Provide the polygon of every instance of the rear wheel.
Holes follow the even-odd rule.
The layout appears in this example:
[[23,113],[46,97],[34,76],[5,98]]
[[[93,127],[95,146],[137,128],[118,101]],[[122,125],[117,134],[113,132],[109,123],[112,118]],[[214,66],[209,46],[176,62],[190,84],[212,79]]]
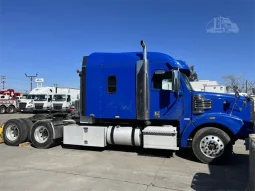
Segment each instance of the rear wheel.
[[20,144],[25,142],[27,138],[28,134],[28,130],[26,125],[23,120],[17,119],[10,119],[4,124],[3,133],[4,141],[6,145],[13,146],[17,146]]
[[0,114],[4,114],[6,111],[6,107],[4,106],[0,106]]
[[12,105],[10,105],[7,109],[7,113],[10,114],[17,112],[16,111],[15,107]]
[[49,121],[44,120],[42,121],[38,121],[35,123],[33,125],[31,129],[31,141],[32,143],[36,148],[43,149],[49,148],[53,146],[55,142],[55,141],[53,138],[53,130]]
[[232,154],[233,150],[233,145],[229,136],[223,131],[217,128],[211,127],[207,127],[199,130],[195,135],[192,142],[192,148],[195,155],[201,162],[208,164],[222,164],[226,162]]

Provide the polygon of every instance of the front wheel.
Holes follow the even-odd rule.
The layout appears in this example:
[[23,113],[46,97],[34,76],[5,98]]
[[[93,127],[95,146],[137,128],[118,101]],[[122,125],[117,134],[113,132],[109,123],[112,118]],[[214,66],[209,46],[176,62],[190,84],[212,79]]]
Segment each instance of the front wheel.
[[233,151],[233,145],[230,138],[225,132],[220,129],[213,127],[206,127],[199,130],[198,130],[193,139],[192,144],[192,148],[195,155],[201,162],[208,164],[222,164],[226,162],[231,156]]

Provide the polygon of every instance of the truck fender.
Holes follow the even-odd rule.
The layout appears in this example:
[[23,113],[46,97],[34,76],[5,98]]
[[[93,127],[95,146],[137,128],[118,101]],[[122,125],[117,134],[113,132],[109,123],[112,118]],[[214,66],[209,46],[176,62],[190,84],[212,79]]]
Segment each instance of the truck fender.
[[244,124],[242,120],[243,119],[238,118],[234,116],[229,115],[220,113],[211,113],[209,114],[205,114],[201,116],[196,118],[190,123],[189,123],[183,131],[181,138],[181,146],[183,147],[187,147],[188,139],[192,132],[198,127],[204,124],[209,123],[213,123],[222,125],[226,127],[235,135],[237,134],[243,125]]
[[62,123],[58,123],[50,121],[52,122],[50,122],[53,132],[53,139],[56,139],[64,137],[63,136],[63,124]]

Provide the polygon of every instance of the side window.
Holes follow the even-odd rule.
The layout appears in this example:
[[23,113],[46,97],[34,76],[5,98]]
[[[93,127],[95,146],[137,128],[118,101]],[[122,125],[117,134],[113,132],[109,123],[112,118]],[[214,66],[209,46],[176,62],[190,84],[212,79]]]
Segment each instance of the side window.
[[116,76],[109,76],[108,78],[108,82],[107,87],[108,93],[115,93],[117,88]]
[[153,88],[156,89],[168,90],[172,90],[172,72],[167,72],[160,70],[161,71],[156,71],[153,76]]
[[68,95],[67,100],[67,102],[70,102],[71,100],[71,95]]

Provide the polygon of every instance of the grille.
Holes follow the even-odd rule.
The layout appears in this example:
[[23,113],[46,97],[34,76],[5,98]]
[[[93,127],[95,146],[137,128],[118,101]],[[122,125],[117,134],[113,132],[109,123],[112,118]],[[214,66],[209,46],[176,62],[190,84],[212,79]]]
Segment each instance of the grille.
[[26,108],[26,104],[28,103],[19,103],[19,108],[21,109],[25,109]]
[[62,108],[62,104],[53,104],[53,109],[56,110],[61,110]]
[[35,104],[35,109],[43,109],[43,104]]
[[211,109],[212,107],[212,101],[208,99],[205,99],[203,95],[199,94],[200,95],[194,95],[193,98],[193,113],[196,114],[202,113],[205,111],[203,110]]

